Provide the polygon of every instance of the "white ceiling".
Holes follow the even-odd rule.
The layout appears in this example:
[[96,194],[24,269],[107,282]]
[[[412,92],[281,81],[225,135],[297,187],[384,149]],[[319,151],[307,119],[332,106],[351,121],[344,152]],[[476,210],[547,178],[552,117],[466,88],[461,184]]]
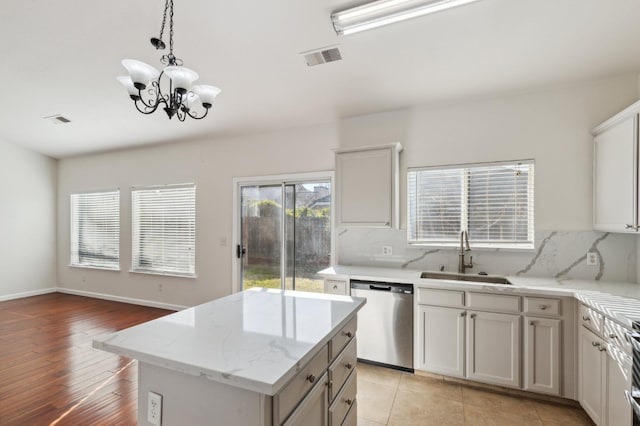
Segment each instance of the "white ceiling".
[[[81,0],[3,0],[0,28],[0,77],[5,101],[0,105],[0,139],[16,143],[57,158],[167,141],[209,138],[334,122],[339,118],[406,107],[422,103],[489,95],[631,72],[640,72],[640,0],[483,0],[466,6],[346,37],[336,37],[330,22],[330,13],[355,2],[344,0],[249,0],[241,1],[175,0],[175,54],[200,74],[200,82],[216,85],[223,90],[208,117],[201,121],[169,121],[161,110],[147,117],[137,112],[115,76],[127,74],[119,60],[132,57],[161,68],[158,54],[147,40],[158,33],[164,0],[117,0],[100,2]],[[299,52],[339,44],[344,61],[308,68]],[[68,125],[53,125],[42,117],[61,114],[74,121]]]

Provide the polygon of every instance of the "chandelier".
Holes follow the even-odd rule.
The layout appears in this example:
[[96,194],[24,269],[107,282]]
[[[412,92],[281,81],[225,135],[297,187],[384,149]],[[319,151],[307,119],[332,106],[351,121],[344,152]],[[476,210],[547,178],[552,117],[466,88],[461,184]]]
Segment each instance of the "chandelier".
[[122,64],[127,70],[130,76],[121,76],[116,78],[126,88],[138,111],[144,114],[152,114],[162,105],[164,110],[170,119],[175,116],[182,122],[188,116],[194,119],[202,119],[207,115],[217,95],[222,91],[218,87],[207,85],[192,85],[199,77],[196,72],[183,66],[182,60],[176,57],[173,52],[173,15],[173,0],[166,0],[159,38],[151,38],[151,43],[157,50],[163,50],[166,46],[162,38],[168,14],[169,18],[169,53],[161,57],[160,62],[167,66],[160,72],[152,66],[138,60],[128,59],[122,60]]

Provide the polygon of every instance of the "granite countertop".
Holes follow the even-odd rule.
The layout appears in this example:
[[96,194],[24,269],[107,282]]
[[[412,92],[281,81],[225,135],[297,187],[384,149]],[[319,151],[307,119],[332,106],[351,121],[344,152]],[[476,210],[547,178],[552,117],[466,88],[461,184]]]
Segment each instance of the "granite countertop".
[[204,376],[210,379],[237,387],[269,395],[275,395],[315,353],[322,346],[327,343],[331,335],[346,323],[366,302],[364,298],[264,289],[253,289],[222,298],[117,332],[97,337],[93,342],[93,347],[129,357],[158,366],[197,376]]
[[[506,276],[513,285],[498,285],[457,281],[442,280],[448,288],[457,288],[466,290],[481,289],[489,289],[494,291],[517,294],[536,294],[554,296],[574,297],[583,303],[624,324],[629,327],[633,321],[640,321],[640,284],[551,278],[535,278],[519,276]],[[421,271],[401,269],[352,266],[336,266],[320,271],[321,275],[329,276],[342,275],[357,279],[372,280],[393,280],[394,282],[409,283],[416,285],[433,285],[434,280],[427,280],[420,278]]]

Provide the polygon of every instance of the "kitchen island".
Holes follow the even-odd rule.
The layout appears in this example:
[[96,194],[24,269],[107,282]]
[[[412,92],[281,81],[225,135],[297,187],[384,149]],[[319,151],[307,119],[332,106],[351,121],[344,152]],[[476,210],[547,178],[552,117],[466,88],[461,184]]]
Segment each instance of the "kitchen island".
[[207,424],[234,425],[326,425],[330,419],[332,424],[356,424],[356,313],[366,302],[361,298],[264,289],[252,289],[194,307],[118,332],[96,338],[92,344],[96,348],[139,360],[138,385],[138,424],[143,425],[155,424],[148,422],[149,392],[162,395],[161,425]]

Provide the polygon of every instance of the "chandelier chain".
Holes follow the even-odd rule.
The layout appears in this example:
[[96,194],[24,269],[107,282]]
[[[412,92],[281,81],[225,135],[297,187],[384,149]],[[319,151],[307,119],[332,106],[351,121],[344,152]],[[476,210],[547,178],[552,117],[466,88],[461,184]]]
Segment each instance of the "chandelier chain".
[[165,6],[163,16],[159,37],[159,40],[161,40],[163,35],[166,22],[168,6],[169,6],[169,1],[171,0],[166,0],[165,2]]
[[168,0],[170,3],[170,46],[169,53],[172,58],[173,56],[173,47],[174,43],[173,38],[174,33],[173,22],[174,11],[173,4],[173,0]]

